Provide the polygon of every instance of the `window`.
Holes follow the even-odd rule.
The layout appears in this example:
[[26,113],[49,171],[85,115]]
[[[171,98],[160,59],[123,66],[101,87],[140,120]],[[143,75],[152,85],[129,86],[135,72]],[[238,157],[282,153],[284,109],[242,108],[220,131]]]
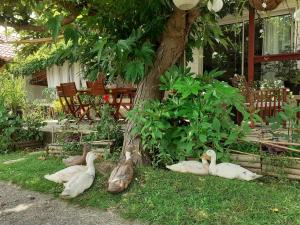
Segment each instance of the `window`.
[[[235,74],[243,74],[247,77],[248,47],[248,21],[244,21],[239,23],[224,25],[223,24],[222,29],[225,35],[229,39],[230,43],[227,49],[218,45],[214,48],[206,47],[204,51],[204,70],[210,70],[216,68],[223,70],[225,70],[225,75],[219,79],[227,81]],[[255,55],[276,54],[285,52],[289,52],[294,48],[293,43],[293,18],[290,14],[286,15],[274,16],[256,20],[255,25]],[[267,67],[261,64],[255,64],[255,80],[259,80],[268,77],[273,77],[276,75],[267,71]]]

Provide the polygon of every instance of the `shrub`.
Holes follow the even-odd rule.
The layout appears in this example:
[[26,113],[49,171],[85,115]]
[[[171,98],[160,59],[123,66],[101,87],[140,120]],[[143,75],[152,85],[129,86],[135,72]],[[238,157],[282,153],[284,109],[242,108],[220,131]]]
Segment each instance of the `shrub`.
[[123,141],[123,132],[122,132],[120,124],[115,120],[112,114],[113,114],[114,110],[108,104],[104,104],[100,109],[100,119],[95,125],[95,129],[97,132],[91,134],[85,137],[86,142],[87,141],[102,140],[115,140],[115,146],[117,147],[122,145]]
[[145,102],[142,106],[136,107],[133,111],[129,113],[129,119],[136,125],[131,135],[136,135],[141,137],[144,149],[152,158],[155,165],[171,163],[175,160],[182,160],[188,157],[198,157],[206,148],[213,148],[218,151],[218,157],[224,157],[224,146],[228,145],[234,142],[249,129],[247,122],[241,127],[236,125],[232,119],[232,111],[233,107],[239,110],[243,115],[246,121],[249,117],[244,105],[244,98],[239,94],[239,90],[230,86],[226,83],[214,79],[223,73],[215,70],[209,73],[205,72],[203,76],[199,76],[190,72],[190,70],[173,67],[161,77],[161,90],[170,92],[163,102],[155,100]]
[[39,129],[42,125],[42,117],[38,116],[37,108],[29,104],[26,100],[25,82],[24,78],[20,77],[15,78],[5,71],[0,74],[0,83],[1,87],[0,92],[0,153],[6,153],[10,151],[14,150],[14,143],[21,141],[29,141],[34,140],[38,141],[42,139],[42,134]]
[[3,99],[3,103],[5,106],[7,108],[15,113],[22,107],[25,105],[26,101],[26,94],[25,85],[26,83],[24,78],[22,77],[14,77],[6,71],[4,69],[4,71],[0,73],[0,84],[1,88],[0,91],[0,95]]

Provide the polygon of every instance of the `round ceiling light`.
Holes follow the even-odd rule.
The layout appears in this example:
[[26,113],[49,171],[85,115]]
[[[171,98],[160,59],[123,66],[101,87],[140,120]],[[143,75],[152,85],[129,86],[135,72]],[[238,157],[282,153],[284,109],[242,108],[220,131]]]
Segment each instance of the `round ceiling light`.
[[207,4],[207,6],[209,10],[210,11],[219,12],[223,7],[223,1],[221,0],[209,0]]

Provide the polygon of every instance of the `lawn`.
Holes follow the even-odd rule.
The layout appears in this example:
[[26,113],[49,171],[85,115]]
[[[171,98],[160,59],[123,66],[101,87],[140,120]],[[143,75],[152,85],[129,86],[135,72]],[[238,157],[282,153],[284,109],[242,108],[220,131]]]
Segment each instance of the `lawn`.
[[[107,178],[98,175],[92,188],[82,195],[70,202],[84,206],[90,206],[105,209],[115,210],[124,217],[130,219],[136,219],[154,224],[166,225],[185,224],[227,224],[231,225],[240,224],[247,225],[270,224],[300,224],[300,187],[298,182],[281,181],[273,178],[265,178],[252,182],[229,180],[216,177],[200,177],[195,175],[179,174],[163,170],[155,170],[151,168],[138,169],[136,178],[128,191],[119,195],[108,194],[105,190]],[[64,167],[59,159],[38,160],[39,155],[26,155],[21,153],[0,156],[0,180],[10,181],[28,189],[58,196],[62,189],[60,185],[47,181],[43,178],[44,174],[51,173]],[[25,156],[27,160],[10,165],[5,165],[1,163],[9,159],[14,159]]]

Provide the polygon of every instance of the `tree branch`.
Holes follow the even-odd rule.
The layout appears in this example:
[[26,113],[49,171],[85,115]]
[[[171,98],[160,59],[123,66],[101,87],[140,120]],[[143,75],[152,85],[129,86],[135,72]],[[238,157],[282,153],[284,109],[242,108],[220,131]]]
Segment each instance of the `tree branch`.
[[[47,30],[45,26],[46,25],[39,25],[27,24],[24,20],[24,23],[8,21],[3,17],[0,17],[0,26],[6,26],[14,28],[17,31],[22,31],[20,30],[29,31],[40,32],[44,32]],[[79,5],[73,5],[65,3],[56,3],[58,4],[65,8],[66,10],[70,11],[70,15],[66,16],[61,22],[61,26],[64,26],[69,24],[76,20],[77,16],[79,16],[83,7]]]

